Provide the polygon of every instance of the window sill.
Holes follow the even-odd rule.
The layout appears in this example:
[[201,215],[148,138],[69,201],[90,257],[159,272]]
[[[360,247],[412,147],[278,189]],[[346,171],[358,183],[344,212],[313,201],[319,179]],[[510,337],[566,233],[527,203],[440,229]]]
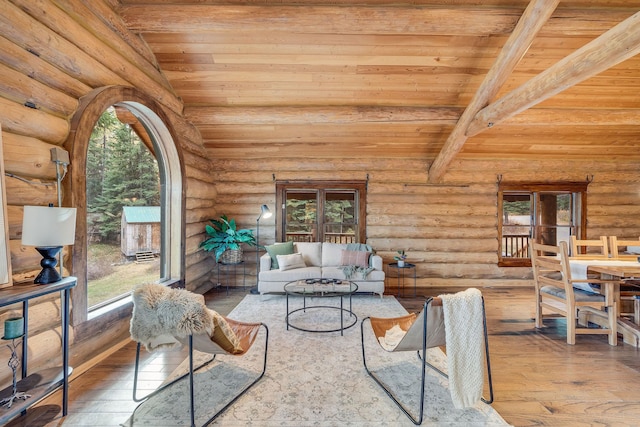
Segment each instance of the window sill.
[[[89,321],[93,320],[102,316],[108,313],[111,313],[133,303],[132,300],[131,294],[110,303],[95,309],[89,311],[87,319]],[[181,282],[180,280],[175,279],[173,280],[168,280],[160,283],[169,287],[179,287]]]
[[126,305],[132,304],[132,299],[130,294],[127,296],[122,298],[105,305],[99,308],[89,311],[87,319],[89,321],[93,320],[113,311],[120,309]]

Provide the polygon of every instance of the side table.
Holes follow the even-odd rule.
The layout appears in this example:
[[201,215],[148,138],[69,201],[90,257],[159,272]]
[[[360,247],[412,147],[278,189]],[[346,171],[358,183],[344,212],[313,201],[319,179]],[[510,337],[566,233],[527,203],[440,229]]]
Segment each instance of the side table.
[[[405,278],[410,279],[412,273],[414,289],[414,298],[416,295],[416,265],[414,264],[405,262],[404,266],[400,267],[397,262],[388,264],[388,273],[389,278],[395,277],[397,281],[398,295],[399,297],[404,296]],[[394,268],[396,273],[394,277],[390,274]],[[401,294],[401,288],[402,289],[402,296]]]
[[[0,407],[0,425],[4,425],[18,414],[22,412],[59,388],[62,388],[62,417],[66,416],[68,408],[68,380],[72,370],[69,364],[69,339],[70,289],[76,286],[76,278],[70,276],[53,283],[42,285],[16,285],[0,290],[0,307],[22,302],[22,316],[24,320],[24,333],[22,337],[22,346],[21,357],[22,365],[21,380],[16,383],[17,390],[31,394],[30,398],[15,401],[10,408]],[[60,313],[61,319],[61,340],[62,366],[44,369],[33,373],[28,372],[29,303],[31,299],[54,293],[60,293],[61,303]],[[6,397],[11,396],[14,386],[10,386],[0,391],[0,397]]]

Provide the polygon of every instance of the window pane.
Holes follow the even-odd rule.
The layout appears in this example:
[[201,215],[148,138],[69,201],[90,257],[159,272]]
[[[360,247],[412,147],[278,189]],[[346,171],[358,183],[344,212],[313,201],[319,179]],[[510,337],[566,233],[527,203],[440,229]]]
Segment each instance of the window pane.
[[276,219],[276,235],[277,241],[294,241],[356,243],[366,240],[366,181],[307,181],[295,182],[287,181],[285,182],[276,182],[276,205],[282,208],[282,214]]
[[286,241],[291,241],[312,242],[317,241],[316,231],[317,229],[317,193],[314,191],[302,192],[288,191],[286,194],[286,221],[285,225]]
[[504,193],[503,198],[503,203],[502,252],[502,257],[511,258],[528,258],[528,239],[531,235],[531,220],[532,216],[531,207],[531,196],[528,194]]
[[[160,275],[160,260],[157,256],[160,252],[160,186],[159,167],[154,157],[130,126],[119,121],[113,108],[109,108],[100,118],[93,131],[87,152],[86,187],[87,213],[87,301],[89,309],[100,307],[106,303],[127,295],[137,283],[158,282]],[[122,213],[126,207],[134,210],[127,219]],[[144,255],[146,262],[135,262]]]
[[539,231],[540,241],[546,244],[556,245],[561,241],[569,242],[569,238],[573,224],[572,211],[573,213],[572,204],[573,197],[571,193],[550,193],[542,192],[539,196],[540,204],[539,208],[540,214],[540,224]]
[[325,194],[324,217],[324,241],[328,242],[343,243],[351,243],[357,241],[356,236],[357,227],[356,220],[356,193],[352,191],[348,192],[341,192],[327,191]]

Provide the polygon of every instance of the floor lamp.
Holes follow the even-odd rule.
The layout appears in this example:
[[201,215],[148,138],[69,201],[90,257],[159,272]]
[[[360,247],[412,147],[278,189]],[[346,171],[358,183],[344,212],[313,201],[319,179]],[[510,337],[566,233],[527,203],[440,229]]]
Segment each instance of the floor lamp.
[[250,290],[251,294],[259,294],[258,288],[259,272],[260,268],[259,261],[260,254],[259,233],[259,224],[261,218],[271,218],[272,214],[267,205],[263,204],[261,207],[261,211],[259,216],[256,221],[256,286]]

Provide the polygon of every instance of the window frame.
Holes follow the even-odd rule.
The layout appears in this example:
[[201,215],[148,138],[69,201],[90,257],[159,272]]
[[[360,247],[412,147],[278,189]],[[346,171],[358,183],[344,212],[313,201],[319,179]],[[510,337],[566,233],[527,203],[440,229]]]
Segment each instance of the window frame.
[[366,230],[366,203],[367,181],[363,180],[302,180],[298,181],[292,180],[276,181],[276,206],[281,208],[276,210],[276,241],[284,242],[286,238],[286,198],[287,192],[294,191],[312,191],[317,192],[318,209],[316,215],[318,222],[318,241],[324,241],[324,232],[321,223],[324,217],[324,193],[332,191],[355,191],[357,196],[356,199],[357,206],[356,210],[358,217],[356,221],[357,225],[357,233],[356,237],[357,243],[365,243],[367,239]]
[[[580,239],[586,239],[587,213],[587,190],[589,182],[561,181],[557,182],[500,182],[498,186],[497,207],[498,220],[497,223],[497,229],[498,249],[497,254],[499,267],[531,267],[531,258],[514,258],[502,256],[503,238],[503,212],[504,206],[503,204],[505,192],[520,193],[528,193],[534,202],[538,199],[540,194],[549,193],[560,194],[564,193],[569,194],[579,194],[579,217],[576,224],[570,230],[570,234],[575,235]],[[534,223],[531,225],[532,229],[539,227],[539,218],[534,218]],[[530,213],[537,212],[537,207],[532,207]],[[535,232],[529,237],[533,237],[538,234]]]
[[165,177],[165,186],[162,190],[162,224],[162,236],[161,252],[165,254],[162,264],[164,279],[160,283],[171,287],[185,282],[184,239],[185,235],[184,212],[184,173],[183,160],[176,146],[175,130],[166,114],[157,102],[143,93],[130,87],[109,86],[97,89],[83,99],[71,122],[70,136],[63,146],[70,152],[69,178],[64,183],[63,205],[77,207],[76,241],[72,248],[72,261],[70,266],[73,275],[77,277],[77,286],[71,291],[72,305],[72,325],[78,325],[124,307],[124,303],[131,300],[126,297],[101,308],[89,312],[87,296],[87,235],[86,178],[85,174],[88,143],[92,131],[100,115],[110,106],[123,107],[130,111],[145,128],[154,141],[155,155],[159,165],[163,162]]

